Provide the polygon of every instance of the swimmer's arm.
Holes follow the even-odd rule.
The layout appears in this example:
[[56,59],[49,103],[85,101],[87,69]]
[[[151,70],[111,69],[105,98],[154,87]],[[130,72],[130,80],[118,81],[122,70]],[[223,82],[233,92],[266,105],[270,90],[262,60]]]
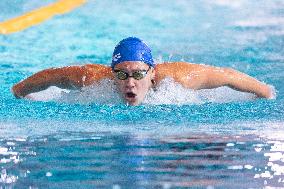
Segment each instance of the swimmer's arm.
[[200,65],[200,71],[204,76],[204,82],[198,87],[201,88],[215,88],[223,86],[227,86],[236,90],[244,92],[254,93],[257,97],[262,98],[273,98],[273,94],[271,89],[272,88],[267,85],[257,80],[256,79],[245,74],[230,68],[222,68],[207,66]]
[[60,88],[67,89],[78,89],[84,86],[87,81],[84,80],[87,75],[87,70],[85,66],[68,66],[70,67],[55,68],[47,69],[39,72],[16,84],[12,87],[12,91],[16,98],[24,97],[31,93],[38,92],[46,89],[51,86],[56,86]]

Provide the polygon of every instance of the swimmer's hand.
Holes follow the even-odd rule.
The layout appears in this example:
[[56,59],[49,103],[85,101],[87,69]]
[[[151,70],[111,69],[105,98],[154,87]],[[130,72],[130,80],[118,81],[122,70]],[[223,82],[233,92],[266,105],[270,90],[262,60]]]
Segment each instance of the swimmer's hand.
[[264,84],[263,91],[263,96],[257,96],[260,98],[275,99],[276,97],[276,92],[274,87],[273,86]]
[[[259,98],[264,98],[271,99],[275,98],[275,93],[272,87],[263,83],[248,75],[233,69],[229,68],[213,67],[213,66],[193,64],[182,62],[178,62],[174,64],[167,64],[163,67],[169,66],[167,69],[162,68],[163,64],[159,67],[160,73],[158,73],[158,77],[162,78],[162,72],[168,73],[166,74],[171,77],[176,81],[182,84],[184,87],[198,90],[199,89],[210,89],[219,87],[223,86],[227,86],[236,90],[255,94]],[[167,70],[175,70],[171,72]]]
[[270,86],[250,76],[243,73],[230,68],[211,68],[211,69],[208,73],[207,83],[209,86],[213,86],[217,87],[222,86],[227,86],[239,91],[252,93],[256,95],[259,98],[275,99],[275,90]]

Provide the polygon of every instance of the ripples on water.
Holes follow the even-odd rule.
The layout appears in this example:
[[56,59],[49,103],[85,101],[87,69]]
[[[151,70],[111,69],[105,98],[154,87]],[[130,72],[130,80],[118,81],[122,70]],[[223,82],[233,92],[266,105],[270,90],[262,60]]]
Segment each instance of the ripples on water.
[[188,133],[158,137],[149,135],[124,133],[112,134],[108,132],[98,133],[89,133],[71,132],[69,133],[60,133],[34,138],[12,138],[1,140],[0,156],[1,170],[1,186],[8,186],[18,188],[69,188],[91,188],[95,187],[104,188],[144,188],[185,188],[189,187],[208,188],[258,188],[266,186],[284,186],[284,141],[264,138],[254,135],[239,135],[231,136],[196,133]]
[[[284,186],[284,164],[283,95],[284,90],[283,47],[284,24],[283,13],[283,1],[279,0],[239,0],[231,1],[227,0],[173,1],[168,0],[134,1],[91,1],[67,15],[58,16],[42,24],[19,33],[8,36],[0,36],[0,108],[0,188],[166,188],[267,188]],[[71,91],[64,91],[53,88],[41,93],[32,95],[33,100],[53,102],[38,102],[14,99],[10,92],[11,86],[20,80],[42,69],[67,65],[82,64],[87,62],[109,64],[113,48],[118,41],[125,37],[133,35],[143,38],[152,47],[155,58],[158,62],[169,61],[186,61],[234,68],[274,86],[278,95],[276,100],[260,100],[252,101],[253,95],[236,92],[225,87],[213,90],[190,91],[184,89],[179,85],[167,80],[158,88],[157,93],[150,93],[141,107],[129,107],[121,105],[113,84],[107,81],[99,86],[94,85],[79,92]],[[0,1],[0,19],[4,20],[41,6],[54,0],[43,1],[4,0]],[[106,86],[112,86],[106,91]]]

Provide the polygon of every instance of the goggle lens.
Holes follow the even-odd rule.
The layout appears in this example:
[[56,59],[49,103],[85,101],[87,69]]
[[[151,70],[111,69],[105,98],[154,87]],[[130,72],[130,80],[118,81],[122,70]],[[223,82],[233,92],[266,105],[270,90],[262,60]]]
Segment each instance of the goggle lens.
[[132,75],[134,79],[139,80],[145,77],[146,75],[146,71],[135,71],[135,73],[134,71]]
[[132,77],[137,80],[140,80],[144,78],[147,74],[150,69],[150,66],[148,70],[144,70],[134,71],[132,74],[132,76],[130,76],[130,74],[124,71],[120,70],[114,70],[115,73],[117,78],[120,80],[125,80],[129,78],[130,77]]
[[126,80],[128,78],[128,74],[127,73],[122,71],[118,71],[117,73],[116,71],[116,77],[121,80]]

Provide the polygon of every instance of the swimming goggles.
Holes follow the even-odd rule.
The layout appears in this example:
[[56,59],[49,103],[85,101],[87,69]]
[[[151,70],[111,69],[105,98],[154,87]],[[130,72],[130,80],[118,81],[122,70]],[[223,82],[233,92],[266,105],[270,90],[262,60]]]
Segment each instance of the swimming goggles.
[[114,70],[114,72],[116,75],[116,77],[120,80],[125,80],[129,78],[129,77],[133,77],[136,80],[140,80],[146,76],[151,67],[149,66],[148,70],[140,70],[132,72],[132,75],[131,75],[128,73],[124,71],[120,70]]

